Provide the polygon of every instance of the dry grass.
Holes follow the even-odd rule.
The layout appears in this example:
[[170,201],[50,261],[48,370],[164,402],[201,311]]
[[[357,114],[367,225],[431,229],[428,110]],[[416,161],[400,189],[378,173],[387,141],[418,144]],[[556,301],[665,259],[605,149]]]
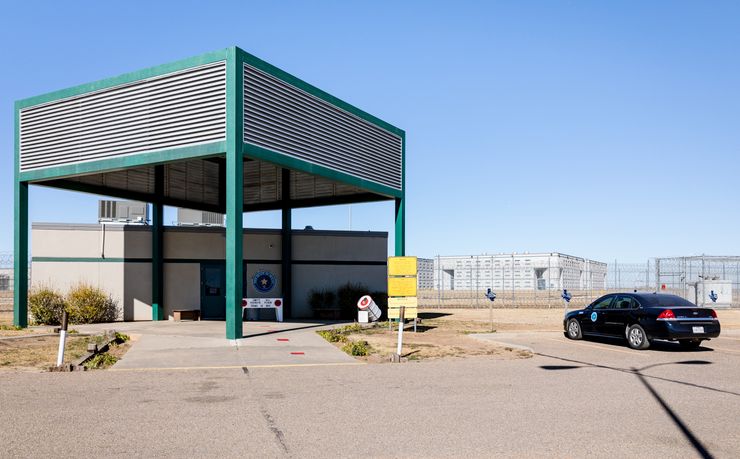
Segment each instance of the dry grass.
[[7,337],[21,336],[28,335],[40,334],[53,333],[53,327],[41,327],[25,328],[19,329],[11,324],[2,323],[4,324],[0,324],[0,338]]
[[[487,323],[457,317],[458,310],[450,314],[426,313],[420,314],[422,321],[416,334],[408,323],[405,329],[403,343],[403,356],[412,360],[485,357],[501,359],[531,358],[530,352],[508,348],[492,343],[483,342],[468,336],[472,333],[483,333],[491,331]],[[371,348],[370,355],[358,358],[370,362],[385,362],[396,350],[398,329],[395,325],[392,331],[382,325],[348,333],[347,338],[353,341],[367,341]],[[340,348],[342,343],[336,343]]]
[[[32,370],[43,370],[55,365],[59,341],[58,336],[44,336],[35,338],[11,339],[0,340],[0,371],[5,370],[25,371]],[[68,337],[65,349],[64,363],[68,364],[81,357],[87,352],[87,344],[92,337],[81,337],[72,335]]]

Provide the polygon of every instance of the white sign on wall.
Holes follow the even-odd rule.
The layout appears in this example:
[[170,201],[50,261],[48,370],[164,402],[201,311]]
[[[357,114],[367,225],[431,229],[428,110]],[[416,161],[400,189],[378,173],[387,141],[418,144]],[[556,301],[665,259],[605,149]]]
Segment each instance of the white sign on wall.
[[283,321],[283,298],[243,298],[242,303],[242,307],[246,309],[257,309],[272,308],[276,311],[276,316],[278,323]]

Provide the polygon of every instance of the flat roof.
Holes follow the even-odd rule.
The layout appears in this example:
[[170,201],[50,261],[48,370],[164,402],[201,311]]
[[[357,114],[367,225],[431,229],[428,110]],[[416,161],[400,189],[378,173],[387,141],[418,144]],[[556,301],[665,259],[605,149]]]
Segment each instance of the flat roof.
[[[291,233],[301,235],[331,236],[338,237],[388,237],[388,232],[369,231],[332,230],[310,229],[292,229]],[[37,230],[72,231],[102,231],[103,224],[88,223],[66,223],[38,222],[32,224],[32,229]],[[191,226],[164,226],[164,232],[203,233],[225,233],[225,227]],[[152,226],[146,225],[129,225],[125,224],[105,223],[105,231],[147,232],[151,231]],[[281,229],[263,228],[243,228],[244,234],[273,234],[278,235],[282,233]]]

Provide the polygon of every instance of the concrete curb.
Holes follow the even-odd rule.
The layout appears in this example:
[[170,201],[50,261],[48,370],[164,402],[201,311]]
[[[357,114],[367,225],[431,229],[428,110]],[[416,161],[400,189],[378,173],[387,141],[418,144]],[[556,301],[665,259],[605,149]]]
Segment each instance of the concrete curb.
[[526,346],[517,344],[509,343],[502,341],[495,340],[489,338],[495,336],[495,334],[470,334],[469,336],[479,340],[519,350],[527,351],[533,354],[536,352],[530,347]]
[[95,350],[81,357],[73,363],[69,364],[70,368],[70,371],[87,371],[87,367],[83,364],[97,355],[107,352],[111,344],[117,341],[116,330],[109,330],[102,334],[104,341],[100,346],[95,345]]

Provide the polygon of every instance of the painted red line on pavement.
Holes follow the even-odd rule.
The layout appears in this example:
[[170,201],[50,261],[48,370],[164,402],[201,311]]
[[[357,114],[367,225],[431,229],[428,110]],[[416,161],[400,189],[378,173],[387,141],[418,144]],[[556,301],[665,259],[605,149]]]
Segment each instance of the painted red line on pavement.
[[289,354],[294,355],[304,355],[304,352],[292,352]]
[[290,340],[287,338],[277,338],[277,341],[281,341],[286,342]]

